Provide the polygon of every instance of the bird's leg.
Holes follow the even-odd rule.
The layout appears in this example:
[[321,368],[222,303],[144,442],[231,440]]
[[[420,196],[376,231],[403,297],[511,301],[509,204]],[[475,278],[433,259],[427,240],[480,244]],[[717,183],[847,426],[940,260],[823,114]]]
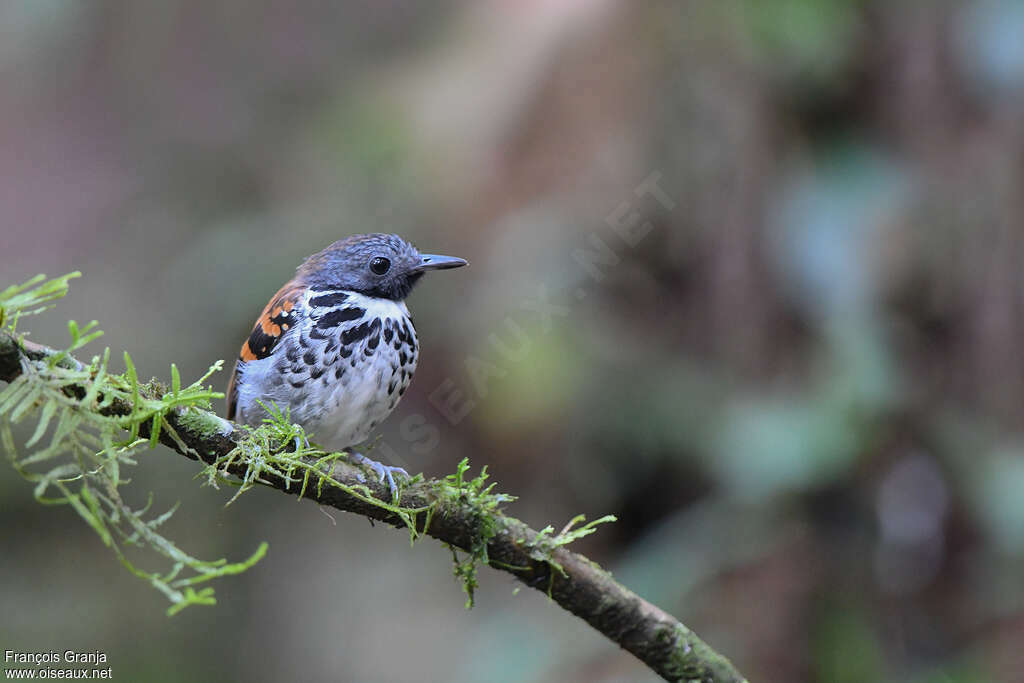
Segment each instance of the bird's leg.
[[386,478],[393,499],[397,499],[397,486],[394,479],[395,474],[408,478],[410,476],[407,471],[400,467],[384,465],[352,449],[348,449],[347,452],[354,463],[366,465],[379,475],[379,482],[383,483]]

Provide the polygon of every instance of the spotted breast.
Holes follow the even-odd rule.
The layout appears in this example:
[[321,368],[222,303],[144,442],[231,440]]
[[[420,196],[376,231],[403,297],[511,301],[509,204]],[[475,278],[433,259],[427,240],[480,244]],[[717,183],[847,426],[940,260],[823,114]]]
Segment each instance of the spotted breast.
[[[257,326],[243,351],[236,399],[238,420],[253,423],[266,415],[261,403],[274,402],[326,447],[341,449],[363,442],[394,409],[412,379],[418,359],[418,344],[414,327],[405,302],[348,291],[309,289],[271,305],[270,326]],[[268,341],[276,348],[267,350]],[[276,339],[269,332],[280,332]]]

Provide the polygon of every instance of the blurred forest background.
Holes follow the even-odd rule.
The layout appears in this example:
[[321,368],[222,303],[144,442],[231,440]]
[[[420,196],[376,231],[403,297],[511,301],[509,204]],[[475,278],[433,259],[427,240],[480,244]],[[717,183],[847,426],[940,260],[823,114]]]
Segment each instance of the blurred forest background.
[[[218,357],[232,361],[263,304],[305,256],[353,232],[398,231],[426,250],[467,257],[471,268],[426,279],[410,299],[423,346],[417,378],[382,435],[414,471],[443,476],[465,455],[521,499],[507,510],[536,527],[614,512],[620,518],[579,545],[623,582],[690,625],[755,681],[1024,681],[1024,159],[1024,4],[1013,0],[950,1],[816,0],[511,0],[344,3],[24,0],[0,3],[0,286],[78,269],[85,273],[55,312],[26,322],[36,341],[60,345],[67,318],[98,319],[113,350],[130,349],[142,375],[166,378],[172,360],[192,379]],[[166,618],[163,596],[130,576],[71,510],[41,507],[14,471],[0,478],[0,644],[5,650],[103,650],[121,681],[643,681],[652,674],[581,622],[500,573],[482,569],[476,608],[467,612],[446,551],[431,540],[409,549],[408,536],[271,492],[254,491],[225,509],[230,492],[199,487],[196,464],[161,449],[142,459],[135,481],[163,507],[183,502],[166,531],[196,555],[242,559],[267,539],[270,555],[244,576],[218,582],[218,605]],[[418,414],[440,430],[436,447],[412,450],[399,425]],[[466,417],[453,425],[430,398],[438,387],[461,392]],[[546,318],[527,303],[545,297],[562,308]],[[665,196],[642,190],[652,178]],[[632,226],[624,241],[612,224]]]

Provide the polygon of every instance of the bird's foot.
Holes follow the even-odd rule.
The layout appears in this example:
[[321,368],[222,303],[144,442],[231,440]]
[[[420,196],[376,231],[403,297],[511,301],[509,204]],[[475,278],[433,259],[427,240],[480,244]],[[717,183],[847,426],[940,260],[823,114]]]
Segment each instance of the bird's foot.
[[395,466],[388,466],[367,457],[355,451],[349,451],[349,456],[353,462],[369,466],[375,473],[379,475],[379,482],[383,483],[386,478],[393,499],[397,500],[398,496],[396,483],[394,478],[396,474],[406,478],[410,477],[407,471],[403,468]]

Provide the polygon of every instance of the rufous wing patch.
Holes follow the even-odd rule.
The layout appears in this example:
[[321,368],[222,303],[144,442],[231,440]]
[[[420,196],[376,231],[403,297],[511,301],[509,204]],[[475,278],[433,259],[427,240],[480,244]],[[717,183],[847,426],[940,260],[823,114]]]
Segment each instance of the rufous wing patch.
[[269,302],[257,320],[249,337],[242,347],[239,358],[244,361],[251,361],[264,358],[270,355],[282,337],[294,324],[294,311],[304,292],[305,286],[294,283],[290,283],[282,287]]
[[306,289],[305,285],[292,281],[283,286],[271,299],[257,320],[248,338],[241,348],[238,362],[229,382],[227,394],[228,408],[227,419],[234,419],[237,406],[237,392],[236,383],[239,370],[245,363],[265,358],[271,354],[285,333],[296,324],[296,309]]

